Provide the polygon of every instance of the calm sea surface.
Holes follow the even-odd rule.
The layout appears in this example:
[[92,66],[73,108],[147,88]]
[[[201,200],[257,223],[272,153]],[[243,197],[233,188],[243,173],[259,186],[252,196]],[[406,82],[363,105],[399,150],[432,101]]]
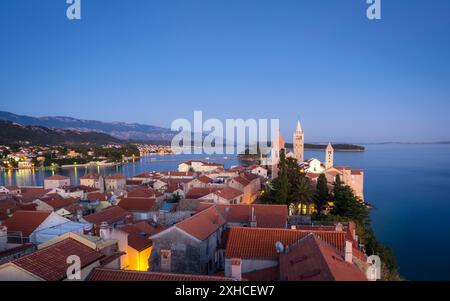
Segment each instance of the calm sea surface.
[[[392,247],[397,257],[401,274],[406,278],[412,280],[450,280],[450,221],[450,193],[450,145],[368,145],[366,153],[340,152],[335,153],[335,165],[346,165],[365,170],[365,192],[367,201],[375,205],[372,214],[373,226],[378,238],[384,243]],[[129,177],[147,171],[176,170],[179,163],[188,159],[205,159],[207,155],[185,155],[169,156],[148,156],[135,163],[130,163],[120,167],[92,170],[105,174],[120,172]],[[0,185],[42,185],[44,178],[55,173],[69,176],[74,184],[79,182],[78,178],[88,171],[84,168],[76,168],[53,171],[21,171],[5,172],[0,174]],[[234,156],[224,161],[223,156],[210,156],[211,161],[224,163],[226,168],[240,164]],[[317,151],[307,151],[305,156],[323,159],[325,153]],[[152,160],[166,160],[163,162],[156,162]]]

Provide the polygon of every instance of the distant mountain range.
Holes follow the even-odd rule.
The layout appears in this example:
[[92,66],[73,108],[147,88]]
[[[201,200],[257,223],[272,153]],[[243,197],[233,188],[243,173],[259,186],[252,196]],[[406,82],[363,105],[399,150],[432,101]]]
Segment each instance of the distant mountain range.
[[86,120],[69,117],[63,117],[59,116],[51,117],[34,117],[14,114],[9,112],[0,111],[0,120],[5,120],[26,126],[40,126],[52,129],[62,129],[73,130],[77,132],[91,132],[93,131],[107,134],[115,138],[123,140],[130,140],[147,142],[150,141],[171,141],[172,137],[176,134],[169,129],[160,127],[135,123],[111,122],[104,122],[92,120]]
[[16,123],[10,121],[0,120],[0,144],[4,145],[15,144],[22,144],[29,143],[33,145],[56,145],[85,144],[83,143],[96,144],[123,143],[120,139],[115,138],[107,134],[96,132],[88,132],[63,129],[51,129],[40,126],[26,126]]

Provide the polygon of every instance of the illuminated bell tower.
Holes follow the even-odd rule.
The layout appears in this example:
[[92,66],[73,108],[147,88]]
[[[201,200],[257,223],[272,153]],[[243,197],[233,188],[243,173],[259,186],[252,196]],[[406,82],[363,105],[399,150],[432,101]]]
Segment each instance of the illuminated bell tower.
[[325,169],[329,169],[329,168],[333,167],[334,161],[334,150],[331,144],[332,143],[329,143],[326,149],[325,165]]
[[293,136],[293,141],[294,155],[298,162],[300,164],[304,162],[304,133],[302,130],[301,126],[300,121],[298,121],[296,129]]

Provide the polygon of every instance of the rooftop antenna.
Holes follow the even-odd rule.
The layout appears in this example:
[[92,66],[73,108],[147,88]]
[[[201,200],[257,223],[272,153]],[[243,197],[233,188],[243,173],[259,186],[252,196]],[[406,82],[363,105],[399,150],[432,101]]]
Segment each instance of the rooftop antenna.
[[284,248],[283,244],[279,241],[276,241],[275,246],[277,253],[279,253],[279,254],[284,252]]

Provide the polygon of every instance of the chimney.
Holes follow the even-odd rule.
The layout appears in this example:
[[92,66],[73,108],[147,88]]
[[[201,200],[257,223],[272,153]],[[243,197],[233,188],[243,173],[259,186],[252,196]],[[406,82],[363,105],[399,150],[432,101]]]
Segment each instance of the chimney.
[[355,241],[357,240],[356,231],[356,224],[352,221],[350,221],[348,226],[350,233],[352,236],[352,237]]
[[5,226],[0,226],[0,250],[2,250],[6,249],[7,244],[8,240],[7,231],[7,227]]
[[297,226],[295,225],[291,225],[291,230],[296,230],[297,228]]
[[103,240],[110,240],[111,238],[111,229],[107,222],[102,222],[100,226],[100,238]]
[[231,261],[231,275],[233,279],[240,281],[242,280],[242,263],[240,258],[232,258]]
[[345,246],[345,261],[349,263],[353,263],[352,245],[352,242],[347,240],[346,239]]
[[254,207],[252,206],[251,216],[251,220],[250,225],[252,227],[257,227],[257,222],[254,210]]

